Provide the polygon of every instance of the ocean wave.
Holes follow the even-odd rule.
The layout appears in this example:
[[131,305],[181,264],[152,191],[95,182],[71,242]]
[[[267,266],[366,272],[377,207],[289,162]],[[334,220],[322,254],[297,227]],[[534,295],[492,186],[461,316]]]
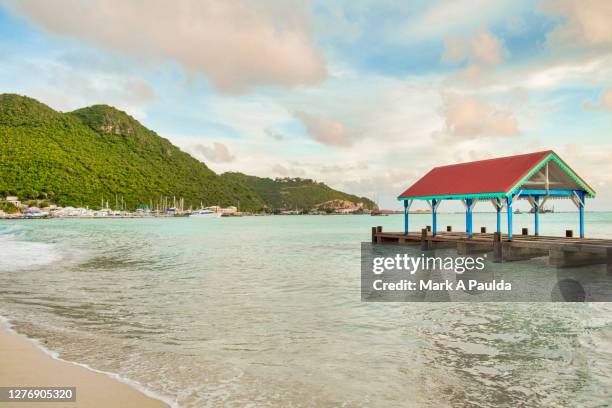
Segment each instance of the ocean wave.
[[58,261],[62,259],[62,251],[55,245],[46,243],[25,241],[19,240],[14,234],[4,234],[0,236],[0,272],[8,272],[36,267],[44,266]]

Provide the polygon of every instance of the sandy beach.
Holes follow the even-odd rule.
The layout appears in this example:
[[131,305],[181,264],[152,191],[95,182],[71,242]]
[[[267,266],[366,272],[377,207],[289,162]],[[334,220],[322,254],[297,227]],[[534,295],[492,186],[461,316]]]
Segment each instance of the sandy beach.
[[[5,328],[0,328],[0,386],[42,386],[56,387],[67,386],[76,387],[77,402],[43,403],[41,405],[57,407],[62,406],[90,408],[103,407],[128,407],[158,408],[169,407],[165,403],[147,396],[130,386],[101,373],[94,372],[83,367],[54,359],[39,349],[28,339]],[[24,402],[12,403],[0,402],[1,407],[13,407],[17,408],[40,407],[40,402]]]

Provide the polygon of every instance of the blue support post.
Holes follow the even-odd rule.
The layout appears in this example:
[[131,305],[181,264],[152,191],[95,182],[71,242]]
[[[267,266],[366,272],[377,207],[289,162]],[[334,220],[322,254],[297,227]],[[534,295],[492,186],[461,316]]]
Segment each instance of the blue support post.
[[408,208],[408,200],[404,200],[403,202],[404,206],[404,230],[406,235],[407,235],[409,231],[408,216],[409,209]]
[[497,220],[496,218],[497,224],[497,232],[500,233],[501,233],[501,201],[496,201],[496,212]]
[[584,213],[585,195],[583,191],[579,191],[578,193],[578,197],[579,197],[581,201],[579,205],[579,220],[580,238],[584,238],[585,237],[584,224]]
[[436,237],[437,225],[437,221],[436,206],[438,202],[438,200],[434,199],[431,200],[432,216],[432,235]]
[[540,208],[539,201],[539,196],[535,196],[534,199],[534,208],[535,228],[535,235],[538,236],[539,234],[539,206]]
[[466,202],[466,231],[469,238],[472,238],[473,234],[472,212],[473,199],[467,199]]
[[512,212],[512,196],[509,196],[506,198],[507,202],[507,216],[508,230],[507,234],[508,236],[508,240],[512,240],[512,229],[513,225],[512,220],[513,213]]

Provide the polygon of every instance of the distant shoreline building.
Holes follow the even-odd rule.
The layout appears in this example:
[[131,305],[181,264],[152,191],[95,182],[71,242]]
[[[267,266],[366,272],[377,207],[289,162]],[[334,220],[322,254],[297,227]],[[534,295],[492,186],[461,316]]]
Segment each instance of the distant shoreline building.
[[11,204],[18,208],[21,206],[21,202],[17,196],[7,196],[5,199],[6,202]]

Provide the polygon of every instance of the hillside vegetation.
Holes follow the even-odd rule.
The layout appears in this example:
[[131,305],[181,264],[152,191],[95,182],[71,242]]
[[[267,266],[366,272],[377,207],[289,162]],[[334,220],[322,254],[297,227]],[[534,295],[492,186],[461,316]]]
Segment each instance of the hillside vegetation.
[[[328,196],[335,195],[349,196],[318,183],[306,183],[302,186],[284,185],[276,188],[273,180],[247,176],[217,175],[204,164],[145,127],[126,113],[106,105],[97,105],[66,113],[58,112],[32,98],[11,94],[1,94],[0,99],[0,196],[15,195],[23,199],[47,199],[61,205],[100,207],[102,200],[108,201],[113,207],[116,197],[123,198],[127,208],[133,209],[142,204],[158,203],[160,196],[185,198],[185,207],[218,204],[224,206],[234,205],[245,211],[257,211],[265,207],[289,206],[310,207],[310,203],[325,201]],[[261,183],[252,180],[266,180]]]
[[233,172],[223,173],[222,177],[228,180],[242,183],[252,188],[263,201],[270,207],[276,209],[282,208],[287,209],[309,209],[318,208],[333,202],[348,201],[355,203],[363,203],[365,208],[371,209],[375,208],[375,204],[369,199],[341,192],[333,189],[323,183],[317,182],[310,179],[294,178],[282,178],[272,179],[246,175],[242,173]]

